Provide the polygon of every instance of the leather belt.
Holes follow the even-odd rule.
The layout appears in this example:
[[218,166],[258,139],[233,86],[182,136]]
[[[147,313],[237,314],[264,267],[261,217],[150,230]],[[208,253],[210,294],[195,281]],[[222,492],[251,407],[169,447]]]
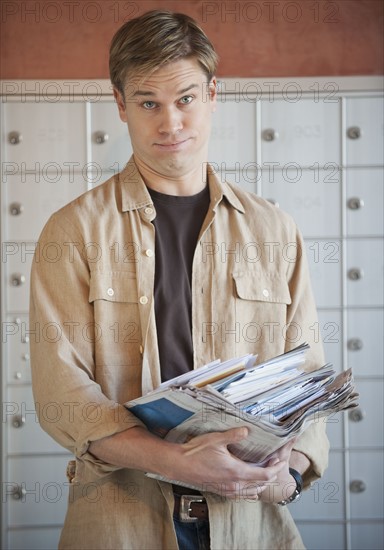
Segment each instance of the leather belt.
[[202,494],[187,488],[174,486],[174,517],[180,521],[188,523],[195,522],[201,520],[208,520],[208,508],[206,500]]

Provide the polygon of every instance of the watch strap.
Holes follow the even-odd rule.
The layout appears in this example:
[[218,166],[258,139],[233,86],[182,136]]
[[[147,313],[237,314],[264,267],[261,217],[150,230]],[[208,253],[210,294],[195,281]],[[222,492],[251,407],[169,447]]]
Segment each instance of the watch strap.
[[293,502],[299,499],[302,491],[303,485],[303,480],[301,474],[296,470],[292,468],[289,468],[289,472],[291,476],[295,479],[296,485],[296,487],[294,491],[291,496],[277,503],[280,504],[278,505],[284,506]]

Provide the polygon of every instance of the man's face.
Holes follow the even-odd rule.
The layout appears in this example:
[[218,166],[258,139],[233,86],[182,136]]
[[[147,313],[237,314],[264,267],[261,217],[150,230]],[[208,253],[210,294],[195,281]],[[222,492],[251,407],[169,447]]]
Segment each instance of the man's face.
[[201,167],[202,163],[207,161],[208,144],[211,125],[211,114],[216,108],[216,80],[214,79],[208,84],[206,75],[195,59],[182,59],[167,64],[145,79],[130,79],[125,90],[125,103],[119,92],[115,91],[115,97],[117,101],[121,120],[127,123],[135,158],[146,165],[151,171],[166,177],[179,177]]

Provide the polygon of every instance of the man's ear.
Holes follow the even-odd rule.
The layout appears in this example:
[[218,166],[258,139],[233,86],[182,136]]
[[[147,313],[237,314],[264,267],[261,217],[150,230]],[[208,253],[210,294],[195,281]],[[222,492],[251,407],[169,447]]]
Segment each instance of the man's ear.
[[114,86],[113,90],[113,94],[117,104],[120,118],[123,122],[127,122],[126,108],[125,104],[125,100],[122,93],[116,88]]
[[208,89],[209,93],[209,97],[211,104],[211,111],[214,112],[216,111],[217,99],[217,80],[215,76],[214,75],[209,83]]

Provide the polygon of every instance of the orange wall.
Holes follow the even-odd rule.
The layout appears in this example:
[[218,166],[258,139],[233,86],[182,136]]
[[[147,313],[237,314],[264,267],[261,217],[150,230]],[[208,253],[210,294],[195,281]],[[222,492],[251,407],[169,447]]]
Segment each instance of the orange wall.
[[65,0],[13,1],[1,0],[1,79],[84,79],[108,78],[108,47],[114,32],[128,19],[150,9],[161,8],[188,13],[200,22],[216,47],[221,59],[218,75],[224,77],[261,77],[351,75],[383,75],[383,2],[379,0],[298,0],[212,1],[190,0],[138,0],[134,1],[118,0]]

